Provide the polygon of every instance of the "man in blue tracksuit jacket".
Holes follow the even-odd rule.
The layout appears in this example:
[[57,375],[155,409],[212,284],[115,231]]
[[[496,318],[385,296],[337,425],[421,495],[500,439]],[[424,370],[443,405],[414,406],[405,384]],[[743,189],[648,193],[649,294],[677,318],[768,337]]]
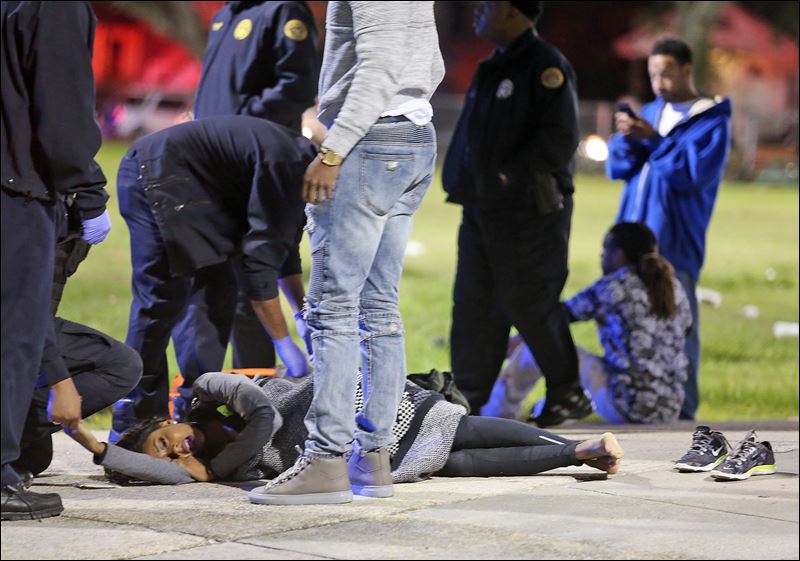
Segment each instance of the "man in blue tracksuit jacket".
[[681,413],[683,419],[693,419],[699,404],[698,373],[700,346],[698,312],[695,290],[704,258],[706,233],[729,152],[731,104],[729,99],[712,99],[699,96],[694,88],[690,48],[679,39],[663,39],[656,44],[647,63],[656,100],[642,108],[641,116],[620,111],[615,116],[618,132],[610,140],[606,174],[612,179],[626,180],[616,222],[644,222],[656,233],[661,254],[672,263],[690,301],[693,317],[693,325],[687,337],[686,351],[690,362],[685,401]]

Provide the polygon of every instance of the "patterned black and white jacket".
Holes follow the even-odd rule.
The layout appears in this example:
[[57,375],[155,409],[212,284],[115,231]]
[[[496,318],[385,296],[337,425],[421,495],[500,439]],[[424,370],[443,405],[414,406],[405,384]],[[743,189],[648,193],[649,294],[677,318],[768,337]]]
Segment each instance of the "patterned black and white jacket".
[[684,399],[684,384],[688,375],[688,360],[684,351],[685,339],[692,322],[688,299],[679,282],[675,282],[676,313],[672,318],[662,319],[651,313],[649,296],[645,285],[631,266],[626,266],[602,277],[593,284],[567,301],[565,305],[573,321],[594,319],[597,323],[599,339],[605,351],[604,360],[610,375],[610,385],[616,407],[630,422],[643,423],[671,422],[677,419]]

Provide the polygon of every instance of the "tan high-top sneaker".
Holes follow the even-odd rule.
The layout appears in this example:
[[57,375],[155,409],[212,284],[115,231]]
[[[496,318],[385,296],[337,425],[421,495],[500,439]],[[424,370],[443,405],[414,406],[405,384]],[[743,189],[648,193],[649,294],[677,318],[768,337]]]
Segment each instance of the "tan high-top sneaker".
[[329,504],[347,503],[352,501],[353,495],[348,477],[346,460],[342,457],[322,458],[311,458],[301,455],[293,466],[264,486],[255,489],[247,495],[251,503],[286,505]]
[[393,489],[390,464],[390,458],[388,449],[384,448],[376,451],[365,453],[354,451],[348,462],[348,472],[353,492],[358,495],[381,498],[393,497]]

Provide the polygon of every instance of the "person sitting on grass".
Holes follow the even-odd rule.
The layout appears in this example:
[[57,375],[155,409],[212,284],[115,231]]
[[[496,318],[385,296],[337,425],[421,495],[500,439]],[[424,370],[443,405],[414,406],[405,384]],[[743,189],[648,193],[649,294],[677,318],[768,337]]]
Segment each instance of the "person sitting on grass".
[[[563,304],[572,322],[595,319],[605,355],[600,357],[578,347],[581,384],[591,393],[597,414],[610,423],[669,423],[677,420],[684,400],[684,384],[688,374],[688,360],[684,351],[685,339],[692,322],[688,299],[671,266],[659,253],[654,233],[643,223],[623,222],[612,227],[604,239],[601,261],[603,277]],[[512,338],[509,345],[509,359],[498,377],[489,401],[481,410],[482,415],[515,418],[521,404],[542,375],[529,349],[520,339]]]
[[[122,484],[138,480],[166,484],[180,484],[194,481],[249,480],[274,477],[304,458],[297,451],[307,435],[304,419],[313,395],[313,376],[297,382],[284,378],[264,378],[255,382],[244,376],[220,373],[206,373],[193,384],[194,400],[188,423],[176,423],[166,418],[146,420],[127,431],[115,446],[100,442],[83,426],[69,434],[95,455],[95,462],[103,465],[110,480]],[[417,481],[429,475],[449,477],[531,475],[559,467],[585,464],[610,474],[617,474],[624,451],[611,432],[589,440],[575,441],[513,420],[468,416],[463,406],[446,401],[443,396],[407,381],[403,398],[393,430],[397,442],[387,451],[393,483]],[[370,495],[376,490],[359,485],[358,473],[351,468],[350,475],[354,493]],[[363,405],[360,381],[356,407]],[[224,404],[230,414],[226,417],[217,409]]]

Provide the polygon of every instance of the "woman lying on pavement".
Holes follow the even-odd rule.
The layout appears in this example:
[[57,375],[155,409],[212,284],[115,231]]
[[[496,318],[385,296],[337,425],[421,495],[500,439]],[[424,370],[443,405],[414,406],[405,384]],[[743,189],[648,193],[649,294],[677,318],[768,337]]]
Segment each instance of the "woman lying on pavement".
[[[176,423],[168,419],[152,419],[129,429],[115,446],[100,442],[84,426],[69,434],[95,456],[95,463],[103,465],[110,480],[122,484],[133,481],[146,481],[164,484],[180,484],[195,481],[232,480],[252,480],[275,477],[294,463],[307,434],[304,421],[313,393],[313,376],[304,379],[266,378],[254,381],[244,376],[221,373],[207,373],[196,380],[193,387],[195,397],[188,423]],[[585,464],[610,474],[617,473],[624,452],[613,434],[606,433],[594,439],[574,441],[514,420],[469,416],[462,406],[446,401],[443,396],[407,381],[393,430],[397,441],[389,450],[393,483],[418,481],[427,476],[460,477],[479,477],[532,475],[555,468]],[[362,410],[363,399],[360,381],[356,409]],[[355,420],[362,428],[370,422],[358,413]],[[218,410],[223,404],[227,409],[227,416]]]

